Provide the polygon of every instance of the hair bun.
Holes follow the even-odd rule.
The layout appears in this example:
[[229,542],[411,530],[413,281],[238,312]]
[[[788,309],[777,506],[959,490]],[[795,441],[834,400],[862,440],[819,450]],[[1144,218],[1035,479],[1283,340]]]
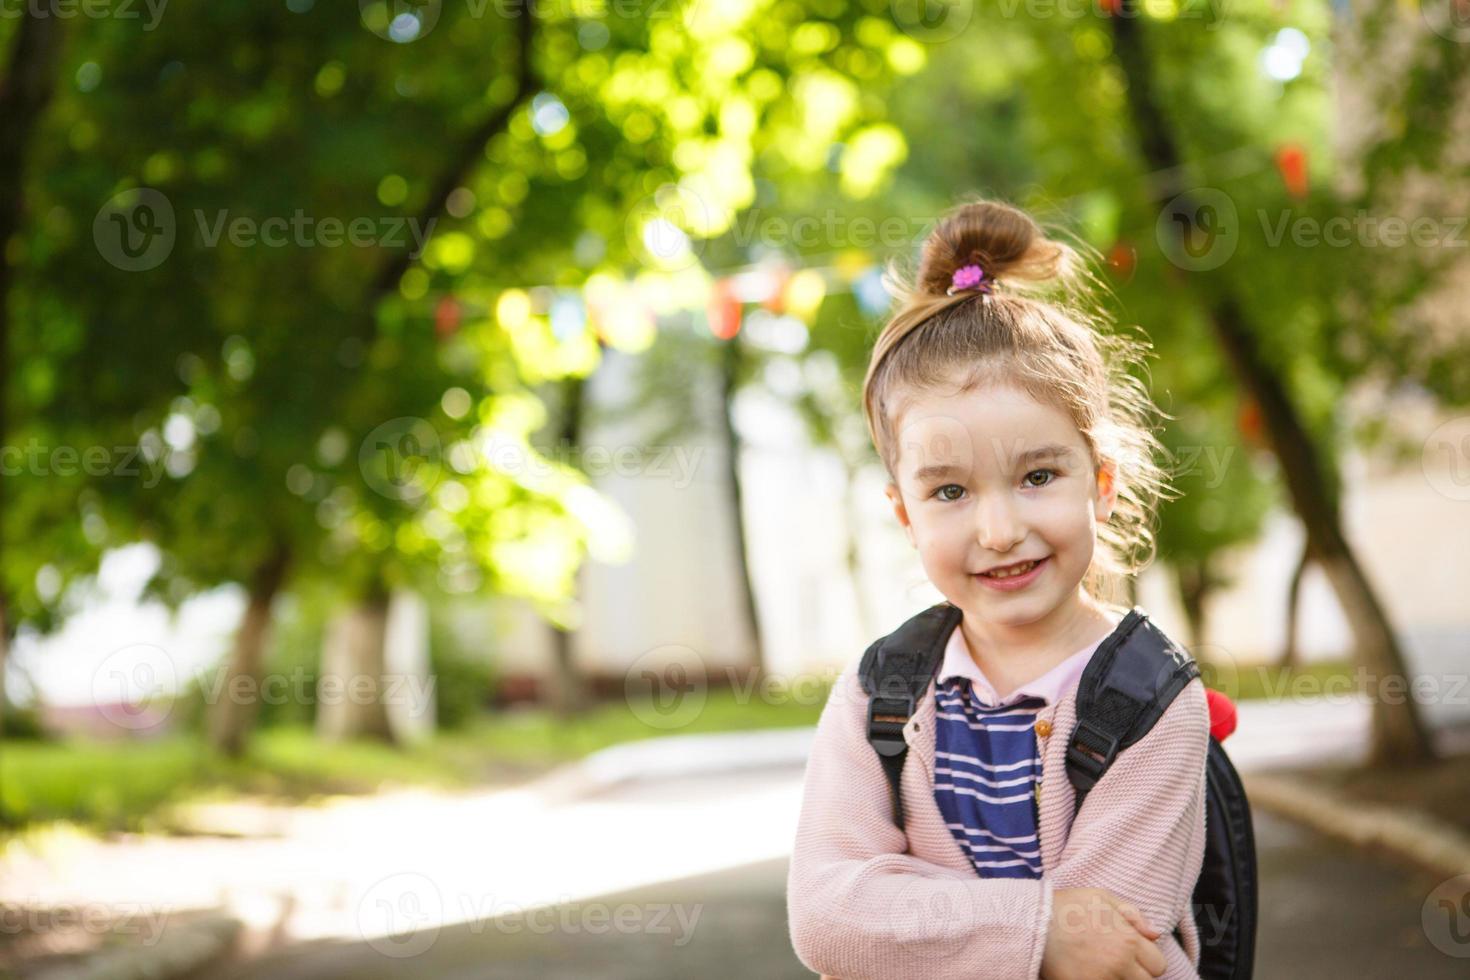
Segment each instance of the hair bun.
[[923,293],[943,294],[950,288],[955,271],[971,263],[981,266],[986,282],[1042,283],[1057,277],[1067,249],[1048,238],[1037,223],[1026,213],[1010,205],[993,201],[973,201],[959,206],[948,212],[926,239],[922,248],[917,285]]

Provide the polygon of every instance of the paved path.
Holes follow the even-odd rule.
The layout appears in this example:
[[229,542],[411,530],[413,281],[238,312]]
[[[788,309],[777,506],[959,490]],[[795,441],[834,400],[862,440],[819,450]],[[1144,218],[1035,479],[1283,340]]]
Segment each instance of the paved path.
[[[786,927],[784,897],[786,859],[773,859],[719,872],[667,882],[567,906],[538,924],[522,917],[463,925],[403,938],[396,952],[414,952],[401,958],[386,954],[364,942],[323,945],[269,958],[220,976],[225,980],[395,980],[428,976],[448,980],[591,980],[699,977],[703,980],[813,978],[791,953]],[[1423,900],[1437,882],[1392,863],[1377,860],[1270,817],[1258,816],[1263,911],[1256,976],[1261,980],[1464,980],[1470,960],[1453,958],[1432,947],[1419,923]],[[608,923],[621,906],[634,929],[592,932],[594,909],[606,910]],[[683,920],[671,913],[655,925],[655,910],[683,908]]]
[[[693,955],[702,974],[739,970],[741,976],[801,975],[786,941],[781,891],[812,729],[722,736],[683,736],[600,753],[529,788],[459,795],[411,792],[348,800],[323,808],[255,809],[250,838],[149,838],[111,842],[79,841],[43,860],[10,860],[0,875],[0,900],[44,905],[72,903],[131,909],[156,919],[174,910],[218,906],[247,922],[245,949],[257,954],[289,944],[289,959],[247,976],[617,976],[625,957],[634,976],[673,974]],[[1292,965],[1278,976],[1369,976],[1356,967],[1391,962],[1374,957],[1427,953],[1432,964],[1400,976],[1435,976],[1442,955],[1427,945],[1417,920],[1432,883],[1262,818],[1261,857],[1272,921],[1263,938],[1262,961]],[[1367,724],[1366,706],[1246,705],[1239,733],[1228,744],[1241,769],[1306,761],[1353,752]],[[670,908],[615,911],[626,895],[661,895]],[[1341,951],[1344,973],[1314,972],[1316,962],[1329,963]],[[571,910],[571,924],[539,912],[547,908]],[[1470,977],[1470,960],[1458,960],[1449,976]],[[499,969],[501,961],[513,965],[511,974],[463,971]],[[601,957],[591,973],[583,955]],[[219,819],[243,817],[225,808]],[[611,922],[635,923],[621,932]]]

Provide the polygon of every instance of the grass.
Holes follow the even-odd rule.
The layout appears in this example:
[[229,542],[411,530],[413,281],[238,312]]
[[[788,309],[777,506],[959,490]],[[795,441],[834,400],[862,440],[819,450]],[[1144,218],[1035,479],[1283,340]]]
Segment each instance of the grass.
[[399,747],[372,741],[323,743],[306,727],[271,728],[256,732],[244,757],[232,760],[214,751],[195,734],[173,734],[147,741],[6,741],[0,748],[0,805],[12,825],[68,820],[96,830],[167,830],[159,817],[167,804],[201,798],[227,798],[245,793],[302,802],[327,794],[369,793],[395,784],[457,788],[518,781],[613,744],[669,735],[814,725],[827,698],[826,686],[785,697],[741,696],[729,689],[711,690],[701,706],[695,697],[666,710],[653,702],[617,702],[599,705],[567,721],[545,710],[515,710],[480,717],[461,730],[438,733],[426,740]]
[[1350,694],[1358,690],[1352,662],[1344,660],[1313,662],[1296,668],[1286,668],[1273,664],[1259,664],[1236,668],[1201,662],[1202,678],[1208,686],[1221,691],[1237,701],[1262,700],[1286,701],[1295,698],[1317,699]]

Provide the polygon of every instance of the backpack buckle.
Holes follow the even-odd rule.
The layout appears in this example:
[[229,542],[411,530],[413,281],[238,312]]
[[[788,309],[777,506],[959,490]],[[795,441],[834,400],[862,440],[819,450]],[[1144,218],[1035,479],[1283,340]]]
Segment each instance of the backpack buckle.
[[909,694],[897,698],[872,696],[870,700],[868,711],[868,740],[880,755],[889,756],[898,755],[907,749],[907,744],[902,735],[903,728],[914,714],[915,698]]
[[1078,723],[1068,747],[1066,756],[1069,767],[1081,771],[1095,784],[1118,754],[1120,740],[1087,721],[1083,720]]

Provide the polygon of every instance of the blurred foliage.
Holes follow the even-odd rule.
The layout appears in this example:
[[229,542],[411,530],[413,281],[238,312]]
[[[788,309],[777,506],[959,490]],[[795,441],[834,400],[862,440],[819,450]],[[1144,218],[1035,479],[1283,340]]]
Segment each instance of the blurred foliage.
[[[738,0],[621,7],[530,4],[535,22],[458,4],[427,6],[401,23],[383,5],[222,1],[169,8],[152,30],[118,17],[70,22],[59,86],[30,155],[25,231],[2,246],[14,268],[10,446],[102,453],[100,473],[51,464],[8,476],[0,585],[17,622],[45,632],[69,614],[67,584],[94,571],[101,551],[143,537],[165,553],[151,593],[173,605],[222,582],[246,583],[277,546],[292,555],[291,596],[323,589],[322,607],[283,609],[266,669],[314,669],[325,610],[382,581],[455,596],[523,595],[551,620],[567,620],[579,563],[628,553],[611,504],[576,467],[549,457],[557,383],[593,373],[607,356],[638,357],[640,385],[625,411],[648,412],[646,444],[668,443],[708,420],[710,372],[772,391],[798,407],[816,443],[839,449],[850,472],[874,462],[856,400],[882,304],[872,300],[872,266],[911,257],[932,220],[960,196],[980,192],[1022,204],[1100,254],[1120,321],[1143,327],[1155,348],[1148,381],[1163,409],[1181,497],[1162,511],[1160,557],[1198,563],[1256,535],[1280,493],[1258,423],[1208,330],[1212,302],[1236,297],[1323,452],[1330,480],[1351,439],[1390,437],[1380,418],[1350,432],[1345,396],[1367,378],[1463,404],[1470,392],[1464,334],[1434,334],[1418,301],[1436,287],[1453,250],[1311,247],[1267,235],[1277,221],[1405,212],[1416,175],[1443,201],[1463,172],[1447,134],[1470,54],[1394,4],[1337,19],[1325,0],[1242,0],[1226,5],[1147,3],[1139,10],[1158,99],[1186,163],[1179,173],[1146,173],[1129,110],[1129,83],[1102,15],[1058,16],[1056,7],[977,2],[967,29],[948,39],[908,22],[888,0]],[[750,309],[734,342],[716,340],[699,308],[718,274],[771,262],[862,272],[804,316],[796,349],[761,342],[778,311]],[[1215,188],[1238,217],[1233,255],[1217,269],[1186,269],[1167,255],[1157,228],[1162,206],[1181,189]],[[149,187],[168,199],[177,241],[160,265],[129,272],[107,256],[108,202]],[[460,724],[493,679],[451,646],[433,643],[444,723]],[[1359,160],[1341,153],[1336,78],[1360,84],[1374,127]],[[1297,73],[1281,80],[1262,69],[1264,52],[1299,37],[1307,45]],[[370,222],[376,237],[369,245],[327,245],[324,220]],[[274,219],[292,240],[278,247],[231,230],[243,218],[246,233]],[[262,723],[305,724],[310,707],[263,705]],[[672,228],[689,244],[663,255],[649,241]],[[581,319],[556,316],[568,290],[587,301]],[[1379,84],[1385,50],[1404,70]],[[798,219],[816,219],[814,235],[793,236]],[[5,52],[17,27],[0,18]],[[315,230],[295,241],[298,216]]]

